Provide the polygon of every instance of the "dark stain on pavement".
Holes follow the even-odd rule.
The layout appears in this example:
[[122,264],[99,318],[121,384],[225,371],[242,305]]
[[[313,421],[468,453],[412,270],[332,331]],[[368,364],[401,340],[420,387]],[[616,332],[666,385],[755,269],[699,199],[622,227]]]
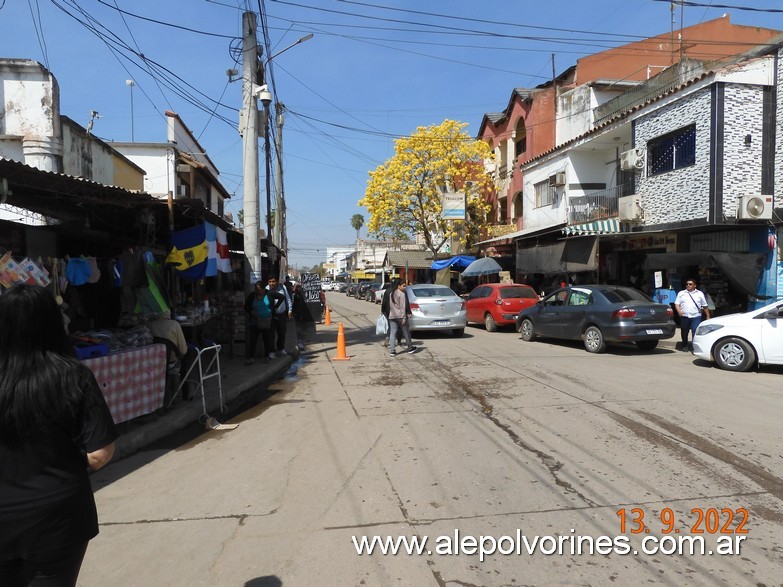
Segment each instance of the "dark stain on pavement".
[[692,448],[726,464],[747,477],[778,499],[783,501],[783,480],[775,476],[764,468],[721,447],[714,444],[692,432],[681,427],[657,415],[642,411],[637,411],[640,415],[659,426]]

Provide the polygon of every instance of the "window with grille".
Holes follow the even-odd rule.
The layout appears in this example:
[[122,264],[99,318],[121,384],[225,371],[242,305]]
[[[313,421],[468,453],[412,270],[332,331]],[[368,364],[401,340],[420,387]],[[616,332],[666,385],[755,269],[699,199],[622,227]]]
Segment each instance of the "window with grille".
[[536,203],[536,207],[541,207],[551,205],[553,204],[553,189],[549,186],[549,181],[548,179],[542,182],[534,184]]
[[647,151],[648,175],[656,175],[696,164],[696,125],[694,124],[677,130],[647,142]]

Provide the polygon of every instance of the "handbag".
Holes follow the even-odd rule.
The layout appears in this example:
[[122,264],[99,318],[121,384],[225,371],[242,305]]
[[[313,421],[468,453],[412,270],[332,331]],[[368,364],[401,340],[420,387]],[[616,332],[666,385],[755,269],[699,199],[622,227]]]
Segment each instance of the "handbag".
[[257,317],[256,325],[258,329],[263,330],[267,330],[271,329],[271,317],[261,317]]
[[384,314],[380,314],[376,321],[376,335],[385,335],[388,333],[389,325],[388,320]]

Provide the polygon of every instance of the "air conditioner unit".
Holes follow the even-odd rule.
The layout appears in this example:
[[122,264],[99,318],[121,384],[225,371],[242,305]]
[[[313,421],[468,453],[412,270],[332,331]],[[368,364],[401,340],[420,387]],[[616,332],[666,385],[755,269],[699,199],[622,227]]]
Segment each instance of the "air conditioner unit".
[[631,195],[618,198],[618,215],[619,219],[628,221],[642,219],[641,197],[637,195]]
[[635,148],[621,153],[620,164],[621,169],[625,171],[640,170],[644,169],[645,163],[645,148]]
[[773,195],[751,195],[749,196],[741,196],[738,203],[737,218],[741,220],[768,220],[772,218],[773,202]]
[[549,186],[552,187],[565,186],[565,172],[559,172],[549,177]]

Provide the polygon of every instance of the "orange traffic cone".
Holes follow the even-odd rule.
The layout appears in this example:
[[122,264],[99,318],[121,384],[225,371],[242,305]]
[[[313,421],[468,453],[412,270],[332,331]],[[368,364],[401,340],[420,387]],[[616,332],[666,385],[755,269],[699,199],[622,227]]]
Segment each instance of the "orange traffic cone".
[[346,353],[345,337],[343,324],[341,321],[339,324],[337,340],[337,354],[333,360],[350,360]]
[[328,326],[332,324],[331,320],[330,309],[328,305],[327,305],[325,310],[325,314],[324,325]]

